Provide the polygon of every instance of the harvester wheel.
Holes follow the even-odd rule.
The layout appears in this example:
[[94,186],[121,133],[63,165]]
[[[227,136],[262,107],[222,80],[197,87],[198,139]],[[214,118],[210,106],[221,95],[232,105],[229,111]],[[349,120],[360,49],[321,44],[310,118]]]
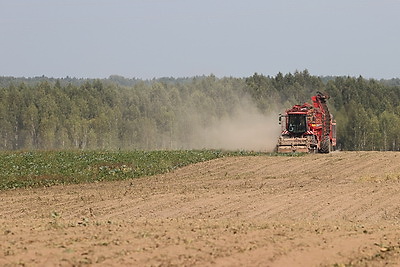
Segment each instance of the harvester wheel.
[[320,148],[319,152],[322,153],[329,153],[330,151],[330,140],[329,136],[327,136],[321,141]]

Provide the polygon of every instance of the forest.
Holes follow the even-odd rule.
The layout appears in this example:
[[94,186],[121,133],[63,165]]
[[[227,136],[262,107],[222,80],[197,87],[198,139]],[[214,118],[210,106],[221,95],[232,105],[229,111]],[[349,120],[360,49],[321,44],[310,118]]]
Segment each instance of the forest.
[[[163,78],[148,80],[130,79],[115,75],[105,79],[79,79],[67,77],[59,79],[43,77],[28,78],[0,77],[0,150],[44,150],[75,149],[94,150],[101,149],[146,150],[218,148],[218,138],[214,143],[210,142],[211,137],[206,134],[211,125],[217,125],[228,119],[232,122],[242,111],[266,116],[265,127],[278,128],[278,114],[293,105],[311,101],[310,97],[318,91],[326,92],[331,97],[328,102],[331,112],[335,117],[338,127],[337,134],[338,148],[342,150],[363,150],[396,151],[400,150],[400,79],[384,80],[366,79],[362,77],[320,77],[311,75],[308,70],[291,73],[268,76],[256,73],[249,77],[242,78],[228,77],[218,78],[213,75],[179,78]],[[265,136],[266,141],[274,142],[277,136]],[[247,124],[246,128],[252,128],[251,124]]]

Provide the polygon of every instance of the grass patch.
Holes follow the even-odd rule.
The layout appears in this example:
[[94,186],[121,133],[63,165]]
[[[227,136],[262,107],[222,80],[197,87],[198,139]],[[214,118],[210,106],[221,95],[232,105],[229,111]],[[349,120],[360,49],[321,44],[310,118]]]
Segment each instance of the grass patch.
[[223,157],[239,156],[274,155],[279,155],[269,153],[240,151],[232,152],[217,150],[185,150],[183,151],[38,151],[16,152],[0,152],[0,190],[11,189],[25,187],[36,187],[102,181],[120,180],[163,173],[191,164],[210,160]]

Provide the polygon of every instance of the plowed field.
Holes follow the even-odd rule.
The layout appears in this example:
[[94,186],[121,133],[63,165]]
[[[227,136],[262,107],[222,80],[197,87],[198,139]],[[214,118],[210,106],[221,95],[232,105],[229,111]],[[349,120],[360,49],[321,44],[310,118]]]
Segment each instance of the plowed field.
[[328,155],[309,155],[302,157],[271,157],[265,156],[224,158],[192,165],[166,174],[123,181],[4,191],[0,192],[0,265],[53,266],[91,265],[108,266],[316,266],[400,266],[400,153],[390,152],[336,152]]

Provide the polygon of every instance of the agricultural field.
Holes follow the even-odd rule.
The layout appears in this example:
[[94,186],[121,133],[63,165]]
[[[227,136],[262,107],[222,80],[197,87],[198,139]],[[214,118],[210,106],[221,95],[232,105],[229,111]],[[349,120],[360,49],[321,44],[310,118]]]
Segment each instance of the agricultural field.
[[0,176],[2,189],[0,195],[0,266],[55,266],[82,266],[86,265],[107,266],[347,266],[398,266],[400,262],[400,154],[396,152],[336,152],[329,154],[300,155],[296,157],[259,153],[209,151],[143,152],[3,152],[0,156],[1,165]]
[[167,151],[162,151],[58,151],[40,151],[18,152],[0,152],[0,189],[13,189],[23,187],[33,187],[90,182],[108,181],[128,179],[158,174],[168,172],[180,167],[199,162],[227,156],[252,155],[259,155],[263,153],[241,151],[233,152],[229,152],[217,150],[201,150]]

